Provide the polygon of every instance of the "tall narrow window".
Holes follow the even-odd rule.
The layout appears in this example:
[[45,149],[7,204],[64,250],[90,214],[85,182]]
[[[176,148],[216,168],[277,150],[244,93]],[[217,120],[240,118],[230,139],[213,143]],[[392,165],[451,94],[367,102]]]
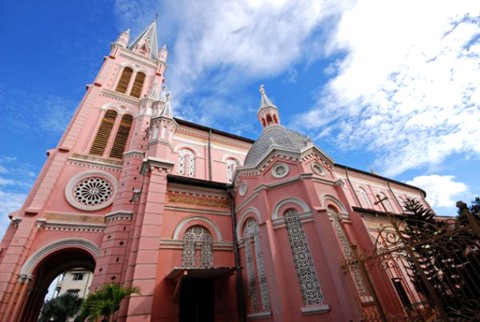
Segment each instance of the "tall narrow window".
[[123,71],[119,81],[117,85],[116,91],[123,93],[126,93],[133,71],[132,68],[128,67],[125,67]]
[[104,152],[117,115],[117,112],[113,110],[108,110],[105,114],[90,150],[90,154],[102,156]]
[[[182,267],[213,267],[213,253],[212,249],[213,239],[211,235],[207,229],[201,226],[197,225],[191,227],[185,232],[183,245],[182,262]],[[199,257],[197,254],[199,251]]]
[[306,305],[323,304],[323,296],[317,276],[317,275],[302,223],[298,214],[292,209],[290,209],[285,212],[284,217],[290,245],[293,259],[304,302]]
[[110,158],[123,158],[123,153],[125,149],[131,126],[133,118],[131,115],[127,114],[123,116],[116,135],[114,143],[110,152]]
[[238,164],[238,161],[234,159],[228,159],[227,161],[226,159],[227,175],[227,182],[231,183],[233,179],[233,176],[235,172],[235,170]]
[[[349,240],[341,224],[339,216],[338,211],[330,206],[327,209],[328,214],[343,252],[344,257],[351,263],[356,263],[357,261]],[[350,268],[353,280],[358,292],[362,302],[368,302],[371,298],[366,286],[361,272],[358,264],[353,264]]]
[[[248,290],[249,296],[252,306],[254,312],[262,311],[270,311],[270,305],[263,257],[260,238],[260,229],[256,221],[252,217],[246,221],[244,233],[245,245],[245,253],[247,273],[248,283]],[[261,302],[259,304],[257,293],[259,289]]]
[[367,193],[364,188],[360,188],[359,191],[361,195],[363,200],[362,202],[365,203],[365,207],[367,208],[371,208],[370,200],[369,199]]
[[191,177],[195,176],[195,156],[193,152],[191,150],[187,149],[183,149],[179,151],[178,152],[177,174],[184,175]]
[[141,72],[138,72],[136,75],[130,94],[132,96],[139,98],[142,90],[143,85],[145,78],[145,74]]

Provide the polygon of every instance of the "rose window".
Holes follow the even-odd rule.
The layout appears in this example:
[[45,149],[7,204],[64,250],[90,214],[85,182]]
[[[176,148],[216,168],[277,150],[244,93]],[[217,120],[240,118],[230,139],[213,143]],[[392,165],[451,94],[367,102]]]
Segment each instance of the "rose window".
[[113,193],[113,189],[111,184],[106,180],[102,178],[98,177],[92,177],[81,181],[77,185],[74,189],[73,193],[76,200],[82,204],[88,206],[94,206],[102,204],[106,202],[110,198]]
[[114,199],[113,197],[116,193],[118,184],[116,179],[111,174],[101,171],[87,171],[79,174],[70,179],[65,189],[65,196],[68,202],[75,208],[90,211],[100,210],[112,204]]

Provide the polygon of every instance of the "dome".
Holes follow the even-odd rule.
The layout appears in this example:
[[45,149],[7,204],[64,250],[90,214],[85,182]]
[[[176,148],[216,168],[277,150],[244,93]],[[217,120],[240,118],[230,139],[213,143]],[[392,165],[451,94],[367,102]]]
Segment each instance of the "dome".
[[306,136],[286,128],[280,125],[274,125],[264,129],[263,133],[257,141],[251,147],[246,157],[244,164],[246,166],[251,166],[257,164],[265,155],[270,148],[273,147],[279,148],[291,151],[300,152],[305,148],[312,145],[311,140]]

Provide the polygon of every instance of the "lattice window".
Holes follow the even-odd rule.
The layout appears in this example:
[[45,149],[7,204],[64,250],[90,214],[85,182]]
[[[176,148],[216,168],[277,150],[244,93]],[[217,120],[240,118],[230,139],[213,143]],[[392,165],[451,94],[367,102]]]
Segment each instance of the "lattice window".
[[263,255],[260,238],[260,229],[256,221],[252,217],[246,221],[244,233],[245,243],[245,253],[247,270],[248,284],[248,289],[249,297],[251,301],[253,310],[258,313],[259,309],[259,304],[257,294],[258,285],[259,287],[261,303],[261,308],[264,312],[270,310],[270,303],[268,293]]
[[[207,229],[201,226],[197,225],[191,227],[185,232],[183,245],[182,262],[182,267],[213,267],[213,239],[211,235]],[[199,254],[199,259],[197,255],[197,254]]]
[[303,298],[306,305],[319,304],[323,302],[323,295],[320,286],[311,254],[303,227],[299,217],[295,210],[291,209],[284,214],[285,222],[292,254],[294,261],[297,276],[300,286]]
[[133,69],[129,67],[125,67],[123,71],[119,81],[117,85],[116,91],[123,93],[126,93],[133,71]]
[[183,149],[179,151],[178,152],[177,173],[177,174],[184,175],[191,177],[195,176],[195,156],[193,152],[191,150],[187,149]]
[[227,174],[227,182],[231,183],[233,179],[233,176],[235,172],[235,170],[238,165],[238,161],[234,159],[228,159],[226,160]]
[[133,119],[132,115],[127,114],[123,116],[116,135],[114,143],[110,152],[110,157],[115,158],[123,158],[123,153],[125,149],[132,123]]
[[117,112],[113,110],[108,110],[105,114],[90,150],[90,154],[102,156],[104,152],[117,115]]
[[138,72],[136,75],[130,94],[132,96],[139,98],[142,90],[143,85],[145,78],[145,74],[141,72]]
[[99,177],[89,177],[77,183],[73,191],[73,197],[81,204],[87,206],[94,206],[101,205],[105,203],[112,197],[113,193],[113,188],[111,183],[107,180],[103,178]]
[[[350,243],[344,231],[340,221],[338,213],[334,208],[328,207],[327,211],[333,226],[337,237],[339,241],[344,255],[347,260],[352,263],[356,263],[356,258]],[[362,301],[366,302],[370,300],[370,295],[365,284],[358,264],[354,264],[351,269],[352,278]]]

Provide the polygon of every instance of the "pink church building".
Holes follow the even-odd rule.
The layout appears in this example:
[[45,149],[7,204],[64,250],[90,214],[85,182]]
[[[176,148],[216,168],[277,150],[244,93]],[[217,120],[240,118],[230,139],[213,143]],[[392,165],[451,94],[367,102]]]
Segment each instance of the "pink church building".
[[[118,321],[200,322],[264,321],[268,322],[361,321],[365,313],[381,300],[387,312],[402,312],[403,308],[399,293],[385,272],[379,271],[368,281],[359,268],[345,272],[344,263],[360,252],[372,250],[371,225],[364,219],[376,213],[402,213],[402,198],[410,197],[424,200],[425,193],[416,187],[336,163],[307,137],[282,126],[280,120],[281,110],[268,97],[264,88],[260,87],[260,102],[257,116],[263,131],[256,141],[173,117],[169,94],[162,89],[167,65],[167,50],[157,46],[157,26],[155,21],[132,42],[128,31],[122,33],[112,45],[95,80],[90,84],[58,146],[48,151],[48,158],[22,208],[10,215],[11,223],[1,243],[0,260],[0,321],[36,321],[49,285],[60,273],[80,267],[93,272],[92,291],[109,282],[138,286],[142,292],[124,300],[114,319]],[[384,199],[383,207],[375,201],[380,197]]]

